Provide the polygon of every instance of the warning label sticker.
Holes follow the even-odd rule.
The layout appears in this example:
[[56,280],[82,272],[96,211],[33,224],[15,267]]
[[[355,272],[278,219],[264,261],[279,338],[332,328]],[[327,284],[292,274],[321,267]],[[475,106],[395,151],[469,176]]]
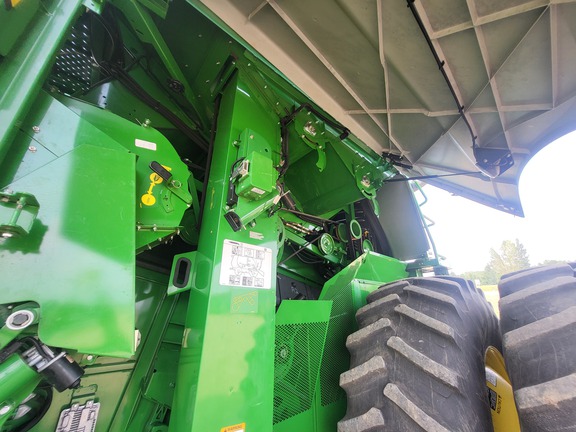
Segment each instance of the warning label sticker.
[[223,247],[222,260],[220,276],[220,285],[239,287],[263,289],[270,289],[272,285],[272,250],[267,248],[234,241],[228,240],[224,240]]
[[491,384],[495,387],[497,387],[497,377],[496,373],[492,370],[488,368],[486,368],[485,371],[486,377],[486,381]]
[[221,429],[221,432],[245,432],[245,423],[241,423],[241,424],[234,425],[225,427]]

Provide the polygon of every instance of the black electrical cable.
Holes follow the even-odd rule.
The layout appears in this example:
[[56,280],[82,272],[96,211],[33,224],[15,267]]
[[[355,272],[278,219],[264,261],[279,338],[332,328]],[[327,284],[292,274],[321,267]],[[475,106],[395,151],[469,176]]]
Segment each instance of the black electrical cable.
[[466,175],[473,175],[482,174],[481,171],[469,171],[467,172],[461,172],[448,174],[434,175],[429,175],[414,177],[408,177],[394,178],[383,181],[385,182],[383,183],[402,182],[414,180],[423,180],[439,178],[446,177]]
[[468,128],[472,141],[472,147],[474,148],[477,146],[476,141],[477,138],[464,112],[464,107],[460,102],[453,86],[444,68],[445,62],[439,58],[438,54],[419,14],[414,4],[415,0],[407,0],[408,7],[411,11],[420,29],[423,34],[428,45],[452,95],[457,107],[460,116]]
[[[111,19],[107,20],[96,14],[92,14],[109,36],[112,47],[106,60],[98,60],[92,50],[91,55],[93,60],[106,75],[117,80],[134,95],[165,118],[203,150],[208,151],[208,147],[203,138],[198,132],[189,126],[178,116],[151,95],[128,74],[123,61],[123,54],[119,48],[125,49],[120,32],[116,24],[115,18],[113,13],[108,13]],[[90,27],[91,39],[92,37],[92,24]]]
[[196,164],[189,159],[187,158],[181,158],[182,162],[186,164],[190,169],[194,169],[205,172],[205,170],[206,168]]
[[153,97],[122,68],[111,64],[104,64],[103,62],[102,67],[113,76],[133,94],[138,98],[165,118],[196,144],[205,151],[208,151],[208,147],[199,133],[190,127],[169,109]]
[[28,342],[32,344],[37,350],[39,354],[47,360],[51,360],[55,357],[54,356],[49,354],[38,340],[31,336],[26,336],[28,337],[21,338],[20,341],[23,342]]
[[245,160],[245,157],[240,157],[233,163],[230,171],[230,175],[231,177],[234,171],[234,170],[238,164],[244,160]]
[[283,211],[288,212],[294,214],[298,216],[303,220],[318,225],[322,225],[325,223],[338,224],[338,222],[308,214],[303,212],[286,208],[280,208],[279,211]]

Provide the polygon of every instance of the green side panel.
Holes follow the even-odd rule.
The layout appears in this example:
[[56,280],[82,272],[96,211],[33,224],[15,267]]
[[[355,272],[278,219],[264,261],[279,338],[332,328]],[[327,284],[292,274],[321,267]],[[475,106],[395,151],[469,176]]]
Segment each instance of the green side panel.
[[131,356],[134,350],[134,250],[135,236],[134,223],[135,157],[128,152],[87,145],[83,145],[67,153],[9,185],[8,190],[33,194],[40,204],[38,216],[28,236],[4,239],[0,245],[0,260],[2,271],[0,286],[0,303],[34,301],[40,305],[39,336],[48,345],[75,349],[87,353],[120,356]]
[[[138,227],[136,242],[137,251],[143,250],[146,246],[156,244],[164,238],[178,231],[183,214],[191,206],[193,198],[188,191],[188,181],[190,173],[171,143],[157,130],[144,124],[138,125],[108,111],[75,99],[61,98],[62,102],[79,118],[85,123],[112,138],[137,156],[136,169],[136,220]],[[151,170],[150,164],[154,161],[165,167],[172,176],[170,181],[165,181]]]
[[382,284],[406,277],[405,264],[394,259],[374,253],[366,253],[357,259],[327,282],[324,287],[320,296],[320,300],[332,300],[333,304],[332,312],[328,328],[325,347],[322,360],[317,402],[317,423],[316,430],[320,432],[327,432],[336,430],[337,422],[345,415],[346,407],[346,395],[339,385],[339,379],[341,374],[349,369],[350,356],[345,344],[347,337],[357,329],[355,318],[356,311],[365,304],[367,295]]
[[[21,126],[14,143],[13,150],[6,157],[4,169],[0,171],[0,188],[34,171],[49,162],[84,144],[96,145],[113,149],[126,149],[136,155],[136,198],[132,202],[136,209],[135,221],[138,226],[136,237],[136,249],[140,251],[175,234],[179,229],[183,214],[193,204],[197,204],[198,198],[191,195],[188,190],[190,173],[169,141],[156,129],[143,125],[138,125],[108,111],[81,101],[41,92],[37,98],[33,108]],[[169,168],[172,175],[170,182],[163,181],[149,167],[152,160]],[[102,167],[99,177],[106,175],[106,167]]]
[[315,392],[320,372],[320,366],[332,304],[332,301],[283,301],[280,306],[277,313],[275,344],[274,399],[274,414],[273,419],[275,432],[285,432],[297,430],[313,430],[315,419]]

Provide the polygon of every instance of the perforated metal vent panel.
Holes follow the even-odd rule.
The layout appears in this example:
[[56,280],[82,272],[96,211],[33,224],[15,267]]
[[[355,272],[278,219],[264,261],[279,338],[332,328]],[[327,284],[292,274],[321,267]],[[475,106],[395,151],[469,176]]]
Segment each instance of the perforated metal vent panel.
[[90,51],[90,34],[88,26],[85,22],[79,21],[75,26],[68,39],[58,55],[50,76],[47,83],[56,88],[61,92],[70,95],[88,90],[91,84],[92,64],[93,63]]
[[274,412],[272,423],[276,424],[312,408],[313,397],[321,358],[324,339],[327,323],[318,323],[276,325],[275,354]]

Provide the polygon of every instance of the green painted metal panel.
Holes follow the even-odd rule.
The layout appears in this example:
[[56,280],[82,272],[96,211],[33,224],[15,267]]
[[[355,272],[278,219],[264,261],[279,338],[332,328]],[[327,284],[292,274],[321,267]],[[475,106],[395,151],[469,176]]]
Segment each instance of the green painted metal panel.
[[274,432],[286,432],[296,430],[311,430],[315,422],[315,393],[320,371],[320,366],[332,304],[332,301],[283,301],[277,312],[275,344],[274,397]]
[[[134,204],[136,211],[136,222],[139,227],[136,237],[136,249],[140,251],[173,235],[179,230],[183,214],[193,204],[197,206],[198,197],[194,198],[188,191],[190,173],[171,143],[157,130],[144,124],[138,125],[103,109],[79,100],[55,96],[41,91],[32,110],[22,125],[14,146],[16,150],[8,154],[5,165],[6,169],[0,172],[0,186],[4,186],[34,171],[47,163],[79,146],[86,144],[121,150],[125,149],[138,156],[136,163],[136,180],[137,196]],[[148,167],[153,160],[170,169],[172,175],[171,182],[163,181]],[[102,167],[102,177],[107,169]]]
[[[176,296],[166,299],[165,287],[168,278],[164,275],[137,267],[135,288],[136,296],[136,327],[141,331],[142,340],[134,356],[125,360],[112,357],[95,356],[90,360],[88,355],[75,355],[76,360],[82,364],[86,372],[78,389],[67,390],[61,393],[55,392],[53,401],[47,413],[31,431],[40,432],[55,430],[58,419],[62,410],[76,403],[83,404],[89,400],[100,401],[101,405],[95,432],[113,431],[118,432],[132,431],[139,432],[150,430],[154,415],[160,405],[150,399],[143,396],[143,392],[153,373],[153,368],[159,364],[153,360],[166,338],[167,329],[176,323],[184,313],[187,300]],[[34,376],[39,376],[33,371]]]
[[[138,125],[110,112],[78,100],[63,98],[60,100],[70,109],[77,121],[92,131],[95,128],[99,134],[106,134],[132,153],[138,156],[136,163],[136,199],[134,203],[136,210],[136,222],[138,229],[136,240],[136,250],[140,252],[149,246],[157,244],[180,230],[180,224],[184,213],[197,198],[188,193],[188,184],[190,173],[171,143],[157,130],[144,124]],[[170,181],[165,181],[151,170],[150,164],[154,161],[165,167],[172,176]]]
[[79,350],[86,353],[131,356],[134,350],[134,222],[135,218],[134,197],[134,156],[127,152],[85,145],[77,148],[8,186],[13,191],[32,193],[40,203],[40,211],[29,235],[25,237],[4,239],[0,245],[0,261],[2,269],[0,303],[24,301],[34,301],[40,304],[41,314],[38,334],[46,344]]
[[336,430],[336,424],[344,416],[346,409],[346,398],[345,393],[339,386],[339,378],[341,374],[349,369],[349,354],[345,344],[347,336],[357,330],[355,318],[356,311],[365,304],[367,295],[384,283],[400,279],[407,276],[404,264],[392,258],[373,253],[366,253],[354,261],[325,284],[319,299],[333,301],[332,315],[329,324],[324,352],[318,389],[316,430],[326,432]]
[[[43,10],[39,9],[30,28],[30,32],[12,50],[0,65],[0,108],[0,162],[2,162],[8,150],[17,131],[17,123],[23,119],[39,91],[50,66],[54,60],[56,51],[68,32],[69,27],[79,12],[82,2],[78,0],[58,0],[50,5],[52,10],[47,13]],[[9,17],[3,16],[0,25],[2,27]]]
[[7,56],[19,39],[25,37],[25,31],[27,26],[32,19],[39,7],[40,2],[37,0],[20,1],[15,7],[7,8],[5,2],[5,7],[0,8],[0,23],[3,23],[0,27],[0,56]]
[[194,271],[194,282],[191,291],[183,346],[180,359],[178,379],[169,430],[201,432],[220,429],[228,426],[245,423],[247,430],[270,432],[272,428],[275,297],[275,266],[265,258],[262,268],[268,281],[263,289],[255,287],[242,287],[226,277],[231,265],[230,257],[224,250],[226,240],[239,242],[235,244],[249,251],[253,245],[265,249],[264,254],[272,260],[277,254],[277,217],[260,217],[255,220],[255,225],[234,233],[224,218],[228,178],[232,165],[237,159],[237,149],[233,144],[248,126],[265,139],[276,152],[279,146],[279,132],[276,122],[268,121],[263,109],[251,96],[245,85],[236,77],[229,84],[222,98],[206,203]]

